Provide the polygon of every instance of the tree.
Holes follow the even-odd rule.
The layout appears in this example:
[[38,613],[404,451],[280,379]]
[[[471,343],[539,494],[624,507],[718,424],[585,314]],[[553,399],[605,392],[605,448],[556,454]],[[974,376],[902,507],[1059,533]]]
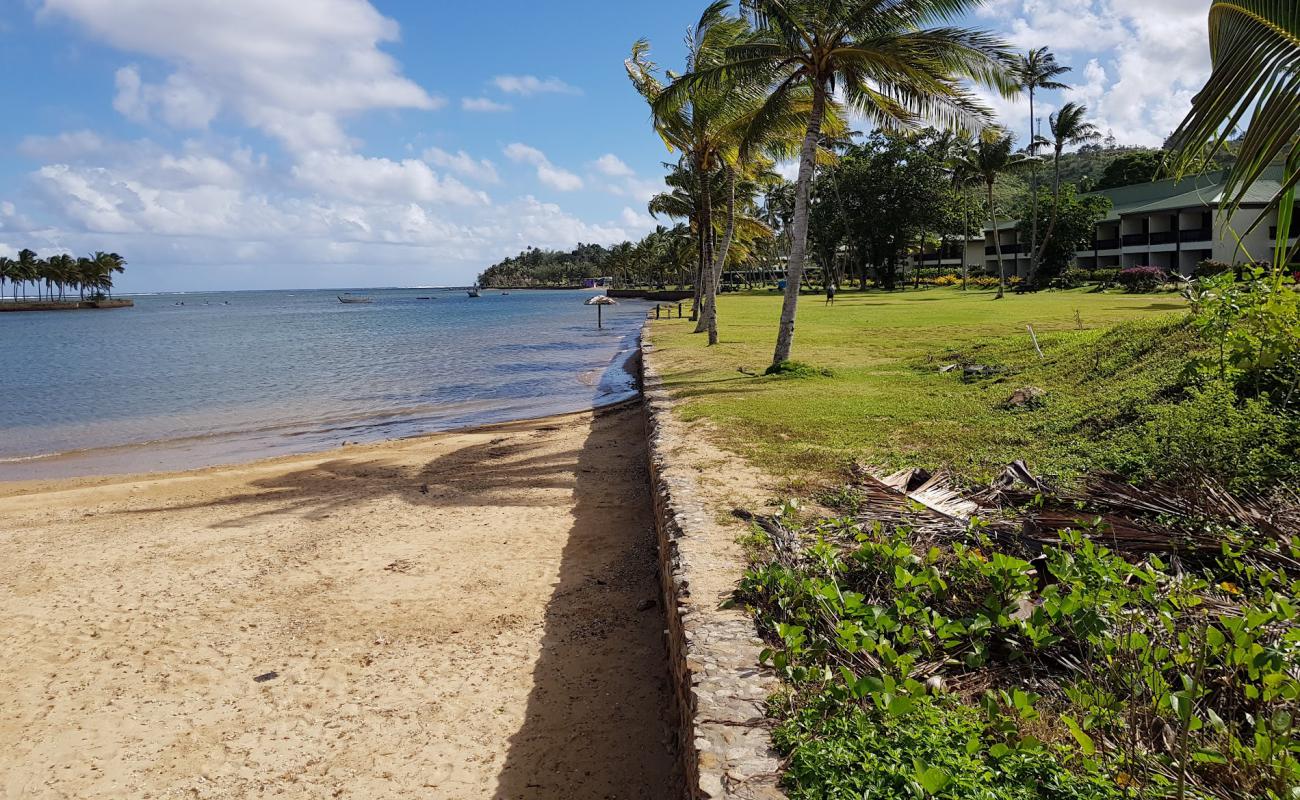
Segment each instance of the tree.
[[[709,331],[710,343],[716,342],[716,315],[713,311],[717,281],[713,278],[715,237],[712,216],[713,178],[725,161],[725,152],[735,148],[739,134],[737,128],[745,110],[729,99],[730,86],[723,84],[697,88],[690,93],[676,96],[668,103],[661,102],[664,87],[658,76],[657,65],[649,59],[649,43],[643,39],[634,43],[631,57],[625,61],[625,69],[635,88],[651,105],[655,128],[669,150],[681,152],[691,175],[699,184],[694,194],[700,241],[693,317],[698,323],[696,332]],[[714,0],[687,35],[687,70],[715,67],[727,47],[738,43],[749,31],[745,19],[725,14],[730,0]]]
[[992,116],[963,84],[963,78],[1010,93],[1015,85],[1007,76],[1008,50],[988,32],[937,24],[975,9],[979,0],[912,0],[886,3],[879,0],[843,0],[837,3],[812,0],[743,0],[742,5],[755,31],[752,38],[728,48],[720,64],[688,71],[664,90],[668,96],[731,84],[742,88],[728,95],[740,100],[761,92],[764,103],[758,114],[783,113],[792,106],[792,95],[802,90],[811,92],[811,103],[800,154],[784,297],[772,367],[776,368],[789,359],[808,242],[809,200],[816,154],[826,116],[838,108],[834,93],[841,92],[845,103],[876,126],[912,128],[927,119],[948,127],[976,128],[987,124]]
[[[1180,153],[1171,161],[1178,175],[1194,169],[1197,160],[1223,151],[1243,119],[1250,118],[1239,145],[1236,163],[1228,170],[1220,212],[1231,217],[1268,166],[1281,158],[1285,173],[1279,189],[1267,200],[1267,208],[1278,210],[1277,238],[1274,261],[1274,287],[1279,290],[1285,267],[1298,251],[1288,249],[1300,170],[1300,82],[1300,6],[1286,0],[1216,0],[1211,4],[1208,18],[1213,71],[1202,90],[1194,98],[1190,112],[1170,138]],[[1260,215],[1243,237],[1265,220],[1267,214]]]
[[[1040,143],[1035,116],[1035,96],[1038,89],[1058,90],[1067,88],[1066,84],[1054,80],[1072,69],[1059,65],[1055,57],[1047,47],[1040,47],[1021,56],[1015,68],[1015,76],[1022,90],[1028,92],[1030,123],[1029,154],[1035,154]],[[1030,236],[1031,252],[1030,277],[1031,283],[1037,271],[1038,233],[1036,226],[1038,190],[1038,171],[1036,161],[1032,167],[1030,187],[1035,225]]]
[[[1099,139],[1101,135],[1096,126],[1086,121],[1087,107],[1070,102],[1050,116],[1049,122],[1052,135],[1053,157],[1053,191],[1052,214],[1045,231],[1043,240],[1031,263],[1030,283],[1036,286],[1038,282],[1038,270],[1056,228],[1061,197],[1061,174],[1060,165],[1064,147],[1085,144]],[[1033,220],[1033,229],[1037,230],[1038,210],[1036,199],[1032,206]]]
[[[1096,223],[1105,217],[1111,207],[1109,199],[1099,195],[1080,196],[1072,185],[1065,184],[1052,191],[1049,210],[1046,196],[1037,206],[1040,215],[1039,226],[1046,226],[1049,233],[1044,240],[1040,256],[1039,285],[1048,285],[1074,262],[1077,251],[1090,248],[1093,239]],[[1032,222],[1033,207],[1028,198],[1016,212],[1019,220],[1017,229],[1021,236],[1028,235]],[[1045,187],[1039,193],[1048,194]]]
[[860,277],[865,280],[868,263],[875,268],[875,277],[888,290],[896,287],[898,262],[912,244],[919,240],[925,231],[950,231],[954,220],[947,176],[940,154],[943,136],[931,130],[909,135],[875,132],[860,145],[847,147],[839,162],[825,171],[814,183],[810,208],[809,237],[825,266],[842,245],[846,246],[858,268]]
[[1150,182],[1156,179],[1160,173],[1164,157],[1160,151],[1152,150],[1133,150],[1122,153],[1107,165],[1094,189],[1100,190]]
[[1034,157],[1014,152],[1014,137],[1000,128],[989,128],[976,142],[966,155],[964,168],[981,177],[986,190],[987,200],[987,211],[994,238],[994,244],[999,276],[999,284],[995,299],[1002,299],[1005,293],[1006,275],[1002,254],[994,189],[1000,174],[1020,168]]

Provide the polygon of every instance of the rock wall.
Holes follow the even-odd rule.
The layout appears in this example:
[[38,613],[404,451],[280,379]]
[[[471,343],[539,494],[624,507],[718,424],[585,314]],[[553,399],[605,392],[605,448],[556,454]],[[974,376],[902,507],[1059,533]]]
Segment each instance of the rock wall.
[[717,607],[743,570],[733,528],[718,525],[700,495],[697,467],[690,463],[689,431],[672,414],[672,401],[663,388],[648,325],[643,332],[641,361],[651,478],[659,546],[660,572],[667,628],[669,660],[677,715],[678,746],[685,785],[677,787],[674,796],[695,800],[725,798],[740,800],[773,800],[786,797],[777,787],[781,760],[771,749],[769,726],[764,713],[766,699],[776,688],[775,678],[758,666],[762,645],[749,615],[742,610]]

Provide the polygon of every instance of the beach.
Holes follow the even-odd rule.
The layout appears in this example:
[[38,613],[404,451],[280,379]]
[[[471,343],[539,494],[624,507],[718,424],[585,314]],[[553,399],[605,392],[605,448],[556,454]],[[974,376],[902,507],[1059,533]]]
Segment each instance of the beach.
[[658,798],[672,782],[670,708],[640,407],[627,406],[183,473],[0,484],[0,614],[6,658],[0,668],[0,795],[6,798],[339,797],[386,798]]

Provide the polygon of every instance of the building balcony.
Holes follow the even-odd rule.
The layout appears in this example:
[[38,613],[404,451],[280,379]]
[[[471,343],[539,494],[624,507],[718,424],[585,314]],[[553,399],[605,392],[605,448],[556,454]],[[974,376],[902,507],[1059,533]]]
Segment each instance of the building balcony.
[[1124,247],[1137,246],[1144,246],[1149,244],[1149,234],[1145,233],[1136,233],[1132,234],[1126,234],[1122,236],[1122,243]]
[[1201,228],[1199,229],[1179,230],[1179,240],[1182,242],[1199,242],[1210,241],[1213,237],[1213,232],[1211,228]]
[[1154,245],[1172,244],[1179,241],[1178,231],[1163,231],[1161,232],[1154,232],[1149,235],[1149,244]]
[[1105,250],[1120,249],[1120,241],[1117,237],[1110,239],[1099,239],[1094,242],[1094,250]]

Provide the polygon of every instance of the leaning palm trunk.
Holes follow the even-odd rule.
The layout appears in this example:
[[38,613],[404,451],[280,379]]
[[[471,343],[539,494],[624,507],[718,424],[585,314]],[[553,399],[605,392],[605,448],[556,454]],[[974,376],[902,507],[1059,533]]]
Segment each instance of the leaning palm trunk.
[[1052,214],[1034,258],[1035,274],[1044,257],[1058,221],[1061,183],[1060,168],[1061,149],[1057,148],[1055,155]]
[[708,333],[708,344],[712,346],[718,344],[717,313],[717,297],[725,264],[735,232],[735,206],[736,174],[734,170],[728,169],[727,221],[723,238],[720,246],[714,256],[711,272],[706,281],[703,310],[703,315],[700,321]]
[[1006,275],[1000,243],[1000,232],[997,227],[995,207],[993,192],[994,186],[993,182],[989,182],[987,186],[990,223],[993,233],[995,251],[999,277],[998,291],[994,299],[1003,299],[1005,291]]
[[697,278],[691,320],[697,322],[695,333],[705,332],[706,328],[703,323],[702,306],[704,302],[705,285],[709,282],[711,264],[713,232],[711,188],[706,170],[698,164],[696,168],[699,184],[700,245]]
[[787,275],[777,340],[772,366],[776,367],[789,359],[792,346],[800,288],[803,278],[809,223],[809,197],[817,144],[820,138],[826,102],[825,90],[820,86],[814,86],[812,108],[802,147],[796,185],[795,205],[792,223],[792,238],[787,267]]

